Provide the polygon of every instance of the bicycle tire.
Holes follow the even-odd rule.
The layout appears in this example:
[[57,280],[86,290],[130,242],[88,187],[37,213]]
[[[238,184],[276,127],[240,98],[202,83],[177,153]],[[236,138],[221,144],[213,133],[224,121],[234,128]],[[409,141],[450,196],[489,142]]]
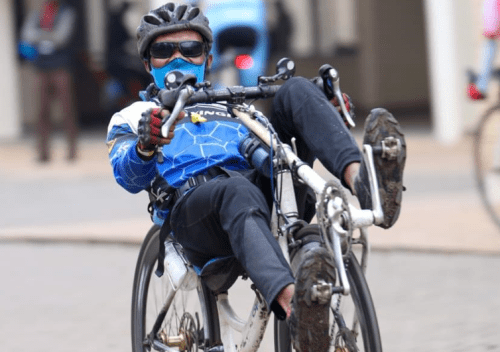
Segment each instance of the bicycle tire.
[[480,194],[481,200],[488,214],[496,226],[500,229],[500,131],[500,104],[494,106],[487,110],[481,118],[474,134],[473,151],[475,175],[476,183]]
[[[133,352],[144,352],[154,350],[148,340],[148,335],[151,331],[157,317],[164,304],[167,290],[172,289],[166,272],[161,278],[155,274],[159,245],[159,238],[160,228],[155,225],[150,229],[143,242],[139,253],[134,278],[132,300],[131,325],[132,348]],[[187,291],[179,289],[176,293],[167,311],[160,330],[168,336],[184,336],[184,346],[178,347],[171,347],[175,350],[194,352],[207,346],[211,347],[221,340],[213,336],[213,326],[218,326],[218,316],[213,313],[216,308],[214,297],[205,286],[200,284],[198,289]],[[165,343],[158,335],[154,338],[156,342]],[[218,334],[218,330],[214,332]]]
[[[354,310],[359,321],[359,327],[361,331],[361,339],[356,337],[356,347],[351,349],[361,352],[382,352],[382,346],[379,328],[374,305],[364,274],[354,254],[351,252],[347,257],[346,263],[348,280],[351,286],[351,294],[348,296],[342,296],[341,301],[345,304],[345,300],[352,300],[350,307],[344,307],[340,309],[341,316],[345,317],[349,314],[354,317]],[[275,319],[274,332],[275,352],[293,352],[289,329],[286,322]],[[338,327],[334,324],[333,311],[336,307],[336,302],[332,298],[332,304],[330,318],[330,333],[331,339],[329,351],[336,351],[335,338],[338,332]],[[350,350],[346,345],[346,352],[356,352]],[[348,321],[345,325],[350,326],[353,324]],[[338,298],[338,295],[333,296]]]

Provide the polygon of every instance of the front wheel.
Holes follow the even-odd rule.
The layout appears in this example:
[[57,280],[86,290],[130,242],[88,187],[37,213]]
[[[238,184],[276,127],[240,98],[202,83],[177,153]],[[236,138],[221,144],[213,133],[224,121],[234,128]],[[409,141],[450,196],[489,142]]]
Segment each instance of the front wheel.
[[[350,253],[345,261],[348,279],[351,286],[351,295],[345,296],[336,294],[332,296],[330,311],[330,326],[329,330],[330,342],[330,346],[328,351],[354,352],[358,351],[363,352],[382,352],[382,347],[378,323],[372,298],[363,272],[354,254]],[[293,351],[289,330],[286,322],[275,319],[275,352],[289,352]]]
[[475,175],[482,201],[495,224],[500,228],[500,104],[488,110],[482,117],[480,121],[474,137],[474,149]]
[[132,351],[137,352],[143,352],[155,350],[165,350],[164,345],[175,351],[185,351],[196,352],[211,344],[209,331],[203,327],[211,324],[210,320],[205,318],[212,316],[208,312],[215,306],[214,296],[198,281],[198,289],[186,290],[180,288],[177,292],[173,292],[167,273],[159,278],[154,272],[156,266],[160,245],[159,235],[160,227],[153,226],[148,233],[143,243],[138,257],[133,286],[131,330],[132,336]]

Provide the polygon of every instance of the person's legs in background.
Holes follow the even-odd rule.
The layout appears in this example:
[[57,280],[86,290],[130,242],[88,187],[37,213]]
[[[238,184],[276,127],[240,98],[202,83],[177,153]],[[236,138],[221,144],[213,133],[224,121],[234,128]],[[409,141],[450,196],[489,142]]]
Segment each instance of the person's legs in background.
[[68,143],[68,152],[67,156],[68,160],[74,160],[76,157],[76,150],[78,130],[78,126],[77,115],[75,110],[74,97],[73,81],[71,73],[68,69],[62,68],[55,71],[52,79],[59,99],[62,106],[63,120],[64,128],[66,131],[66,136]]
[[51,129],[51,118],[50,114],[51,102],[51,95],[50,72],[40,70],[37,73],[37,77],[35,85],[36,90],[39,94],[40,102],[40,107],[38,117],[36,124],[36,132],[38,136],[38,161],[43,162],[48,162],[50,158],[50,141],[49,141]]

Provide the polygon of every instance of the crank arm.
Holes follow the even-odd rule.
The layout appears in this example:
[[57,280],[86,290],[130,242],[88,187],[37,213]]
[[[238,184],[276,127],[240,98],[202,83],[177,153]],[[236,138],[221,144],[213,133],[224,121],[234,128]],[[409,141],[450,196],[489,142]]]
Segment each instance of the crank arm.
[[363,147],[363,152],[365,160],[367,165],[367,169],[369,178],[371,195],[372,201],[372,211],[374,218],[374,223],[379,224],[383,222],[384,216],[381,204],[380,196],[378,190],[378,182],[375,170],[374,162],[373,157],[373,150],[371,146],[366,143]]
[[350,295],[350,285],[347,276],[346,269],[344,264],[342,250],[340,234],[335,231],[331,226],[329,230],[332,238],[332,242],[333,258],[339,274],[341,286],[343,289],[342,295]]

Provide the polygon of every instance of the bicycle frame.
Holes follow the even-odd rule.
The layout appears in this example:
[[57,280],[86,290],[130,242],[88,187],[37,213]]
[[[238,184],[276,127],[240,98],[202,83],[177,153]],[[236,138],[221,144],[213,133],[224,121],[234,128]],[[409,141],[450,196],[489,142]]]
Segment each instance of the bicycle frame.
[[[343,260],[353,244],[361,245],[361,268],[365,272],[370,251],[367,227],[383,222],[383,213],[379,196],[372,149],[369,145],[363,145],[363,155],[368,171],[372,199],[373,209],[360,209],[350,203],[345,195],[345,191],[340,181],[332,176],[333,180],[327,181],[298,157],[296,152],[289,145],[281,143],[269,127],[261,122],[267,120],[262,113],[243,103],[244,98],[233,107],[233,114],[265,145],[273,150],[274,158],[273,163],[276,183],[275,190],[280,190],[279,205],[273,207],[271,222],[271,230],[279,244],[285,258],[290,264],[289,245],[294,242],[292,229],[300,222],[294,189],[294,182],[300,182],[310,187],[317,196],[317,216],[327,248],[332,254],[341,285],[334,287],[329,283],[312,292],[320,300],[330,300],[334,294],[350,295],[351,290]],[[219,315],[219,324],[224,351],[231,352],[252,352],[257,351],[264,335],[269,318],[267,305],[257,290],[249,318],[245,321],[236,315],[229,302],[227,293],[219,294],[217,298],[217,307]],[[187,86],[178,92],[176,103],[168,120],[164,121],[162,132],[166,133],[177,116],[194,93],[193,87]],[[235,345],[234,331],[241,333],[240,343]],[[353,230],[359,230],[359,237],[353,238]],[[172,350],[166,346],[161,346],[166,351]],[[382,152],[392,152],[389,147]],[[200,289],[200,278],[198,278],[198,289]],[[205,312],[208,307],[201,307]],[[354,325],[358,325],[355,318]],[[336,81],[338,87],[338,76]]]

